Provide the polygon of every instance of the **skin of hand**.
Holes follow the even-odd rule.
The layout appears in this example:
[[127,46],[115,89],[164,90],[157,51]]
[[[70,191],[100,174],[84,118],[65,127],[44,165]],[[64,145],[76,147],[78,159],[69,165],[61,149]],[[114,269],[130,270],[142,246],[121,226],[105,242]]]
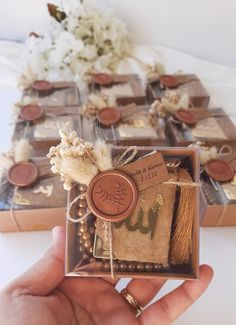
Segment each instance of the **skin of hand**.
[[[53,229],[53,246],[34,266],[0,291],[0,324],[15,325],[93,325],[97,324],[108,325],[169,325],[199,298],[209,285],[213,276],[213,270],[208,265],[202,265],[200,269],[200,279],[196,281],[189,280],[184,282],[177,288],[146,308],[139,318],[135,317],[134,311],[115,288],[117,281],[108,279],[94,278],[74,278],[64,277],[64,256],[65,230],[59,226]],[[142,306],[146,307],[163,286],[166,280],[158,278],[149,280],[145,279],[133,279],[126,287]]]

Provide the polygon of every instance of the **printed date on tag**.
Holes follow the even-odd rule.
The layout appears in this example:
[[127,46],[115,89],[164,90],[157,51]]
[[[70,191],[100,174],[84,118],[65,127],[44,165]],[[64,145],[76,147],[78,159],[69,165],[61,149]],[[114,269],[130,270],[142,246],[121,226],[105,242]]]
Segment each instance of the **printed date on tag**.
[[118,168],[118,170],[122,171],[131,177],[136,184],[138,191],[142,191],[148,188],[169,180],[169,176],[168,171],[161,153],[158,152],[142,159],[138,160],[134,162]]

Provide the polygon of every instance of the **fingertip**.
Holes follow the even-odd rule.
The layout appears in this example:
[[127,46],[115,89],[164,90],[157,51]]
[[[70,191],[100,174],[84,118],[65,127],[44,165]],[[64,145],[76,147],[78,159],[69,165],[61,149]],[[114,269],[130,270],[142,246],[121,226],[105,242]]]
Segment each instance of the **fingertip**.
[[203,277],[210,282],[211,282],[212,279],[214,275],[214,270],[210,265],[204,264],[200,266],[200,280]]
[[58,241],[66,239],[65,238],[65,227],[59,226],[57,226],[53,228],[52,231],[53,241],[54,243]]

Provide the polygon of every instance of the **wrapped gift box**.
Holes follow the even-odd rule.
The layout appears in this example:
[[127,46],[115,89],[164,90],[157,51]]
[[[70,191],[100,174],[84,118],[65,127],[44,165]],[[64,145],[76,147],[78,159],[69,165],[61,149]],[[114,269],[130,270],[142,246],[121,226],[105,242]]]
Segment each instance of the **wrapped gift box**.
[[[175,215],[180,193],[177,185],[171,185],[159,184],[141,192],[136,208],[139,213],[143,213],[149,215],[153,222],[157,213],[158,220],[154,227],[150,229],[141,224],[144,220],[134,222],[130,220],[136,213],[120,223],[115,223],[112,232],[112,244],[114,256],[113,263],[113,269],[116,277],[148,278],[157,277],[180,279],[196,279],[198,276],[199,262],[198,258],[199,250],[199,186],[192,186],[188,199],[192,200],[190,205],[193,213],[193,221],[191,233],[191,256],[188,264],[180,265],[172,265],[170,258],[170,244],[176,219]],[[91,214],[87,218],[77,223],[67,220],[66,267],[66,276],[97,277],[106,277],[111,275],[109,256],[110,252],[104,230],[100,223],[100,219]],[[199,159],[197,150],[188,148],[169,148],[143,147],[138,150],[138,158],[145,156],[154,150],[162,153],[165,163],[169,162],[172,167],[178,161],[181,167],[187,170],[195,184],[199,185]],[[71,218],[81,218],[87,212],[87,203],[85,198],[86,186],[78,185],[70,191],[69,205],[74,206],[70,213]],[[113,149],[113,158],[119,157],[127,148],[118,147]],[[169,176],[175,178],[176,172],[170,167]],[[81,198],[75,204],[74,200],[79,194]],[[127,172],[127,164],[122,170]],[[156,168],[161,165],[157,162]],[[145,160],[145,167],[148,168]],[[149,177],[149,171],[146,176]]]
[[132,103],[139,105],[144,105],[146,102],[146,96],[145,91],[143,87],[142,82],[138,75],[134,74],[120,75],[115,74],[109,75],[103,74],[99,74],[92,77],[89,87],[90,92],[100,92],[106,96],[114,96],[116,99],[118,105],[126,105]]
[[177,120],[172,117],[168,119],[166,128],[166,132],[173,146],[187,146],[194,143],[197,143],[202,146],[207,146],[211,147],[215,145],[220,147],[226,144],[233,144],[236,140],[236,128],[231,120],[221,108],[215,108],[208,111],[208,116],[201,119],[193,126],[188,125]]
[[[153,145],[163,146],[168,144],[168,142],[165,133],[165,121],[161,118],[152,117],[149,113],[150,106],[146,105],[143,106],[129,105],[128,106],[118,107],[114,109],[106,108],[100,110],[97,117],[90,117],[82,116],[81,121],[80,134],[82,138],[93,141],[99,137],[106,140],[107,142],[119,145],[134,145],[143,146],[148,145],[155,146]],[[117,110],[119,115],[119,120],[116,120],[116,123],[109,125],[103,125],[111,118],[116,118],[115,114]]]
[[201,226],[205,227],[212,226],[236,226],[236,145],[232,145],[232,153],[228,155],[221,159],[227,162],[231,167],[235,173],[234,178],[230,181],[224,182],[214,181],[205,173],[202,174],[201,179],[202,186],[201,191]]
[[[147,87],[147,97],[150,103],[157,99],[161,99],[165,95],[166,91],[170,90],[174,90],[177,94],[181,95],[185,93],[189,94],[191,105],[195,107],[200,107],[207,108],[209,103],[210,97],[208,93],[197,76],[193,74],[185,74],[181,75],[165,75],[168,82],[163,84],[161,81],[161,79],[154,82],[149,83]],[[172,78],[173,79],[178,81],[177,82],[173,82]],[[179,84],[178,82],[179,79]]]
[[49,230],[58,225],[65,225],[65,216],[67,196],[59,177],[51,174],[49,161],[45,158],[35,158],[31,160],[37,167],[39,171],[39,176],[35,183],[26,187],[18,187],[9,183],[7,173],[3,172],[1,176],[0,195],[0,232],[34,231],[43,230]]
[[13,144],[23,138],[27,139],[29,143],[30,143],[34,150],[34,156],[41,156],[47,154],[51,146],[57,145],[60,142],[59,129],[65,129],[69,131],[77,130],[79,126],[78,107],[60,107],[48,108],[44,113],[42,117],[36,120],[30,121],[23,120],[19,115],[12,138]]
[[46,81],[35,81],[40,84],[34,88],[34,82],[31,87],[23,92],[22,99],[22,104],[28,104],[29,102],[33,102],[43,106],[49,106],[53,107],[64,106],[76,106],[80,104],[80,95],[79,90],[76,83],[70,82],[56,82],[50,83]]

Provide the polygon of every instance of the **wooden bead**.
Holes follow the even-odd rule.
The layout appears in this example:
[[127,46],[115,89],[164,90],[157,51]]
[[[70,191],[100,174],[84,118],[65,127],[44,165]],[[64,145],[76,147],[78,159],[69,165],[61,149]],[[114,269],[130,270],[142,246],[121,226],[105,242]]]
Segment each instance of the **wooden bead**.
[[138,272],[140,272],[144,271],[145,268],[143,263],[137,263],[136,268]]
[[87,207],[87,203],[86,200],[80,200],[78,204],[79,207],[82,208],[86,208]]
[[81,192],[85,192],[87,189],[86,185],[79,185],[79,191]]
[[118,271],[119,267],[119,264],[117,262],[113,262],[113,269],[115,272]]
[[87,232],[85,232],[85,234],[84,232],[82,236],[83,240],[87,240],[90,239],[90,234]]
[[146,263],[145,265],[145,269],[148,273],[149,272],[153,271],[153,264],[149,263]]
[[83,225],[87,224],[87,220],[85,219],[80,221],[79,220],[79,224]]
[[103,270],[106,271],[110,271],[110,263],[108,262],[104,262],[103,265]]
[[83,245],[83,239],[80,237],[78,241],[79,245]]
[[93,253],[93,247],[89,247],[87,250],[88,253],[92,255]]
[[82,217],[85,215],[86,211],[87,210],[83,208],[79,208],[77,211],[77,216],[81,218]]
[[90,263],[95,263],[96,261],[97,260],[93,257],[92,256],[89,260]]
[[168,264],[164,264],[163,267],[163,269],[167,270],[168,268],[169,270],[170,265]]
[[89,258],[89,257],[85,252],[82,256],[82,260],[85,260]]
[[80,245],[78,249],[79,253],[84,253],[84,248],[81,244],[81,247]]
[[129,262],[128,265],[128,271],[131,272],[135,271],[136,269],[136,264],[133,262]]
[[90,248],[92,245],[92,244],[91,240],[86,240],[84,243],[84,247],[86,248]]
[[79,230],[80,234],[81,232],[82,234],[87,232],[88,230],[87,225],[81,225]]
[[154,264],[153,267],[154,271],[159,272],[162,268],[163,267],[159,264]]
[[121,262],[119,266],[119,270],[123,272],[127,270],[127,264],[125,262]]

